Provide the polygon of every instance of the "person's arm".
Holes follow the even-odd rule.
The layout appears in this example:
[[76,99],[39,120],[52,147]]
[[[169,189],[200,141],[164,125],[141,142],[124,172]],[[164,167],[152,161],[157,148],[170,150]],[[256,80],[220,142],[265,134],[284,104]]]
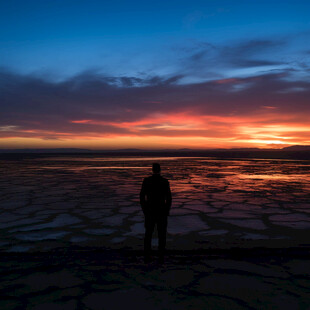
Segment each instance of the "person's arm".
[[167,215],[171,214],[170,213],[171,206],[172,202],[171,190],[170,189],[169,181],[167,181],[167,184],[166,199]]
[[146,182],[144,178],[144,181],[143,181],[140,193],[140,204],[142,208],[143,213],[145,214],[146,210],[146,198],[145,200],[146,192]]

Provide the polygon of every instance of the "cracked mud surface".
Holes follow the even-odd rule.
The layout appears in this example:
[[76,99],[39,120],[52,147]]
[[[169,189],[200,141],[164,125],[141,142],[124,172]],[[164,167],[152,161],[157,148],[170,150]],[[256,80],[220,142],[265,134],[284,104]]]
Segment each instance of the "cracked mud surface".
[[[288,309],[307,309],[310,278],[307,249],[304,256],[294,258],[294,254],[287,258],[273,254],[262,260],[233,258],[226,256],[208,257],[194,254],[202,250],[209,251],[239,249],[263,248],[270,249],[308,248],[310,225],[310,162],[287,160],[221,160],[205,158],[116,158],[56,156],[52,158],[37,157],[20,160],[0,160],[0,234],[2,294],[1,309],[53,309],[56,303],[64,309],[122,309],[120,302],[139,304],[148,303],[150,309],[181,309],[215,308],[219,304],[221,309],[272,309],[289,305]],[[140,254],[106,256],[105,251],[116,253],[120,250],[141,251],[144,231],[143,218],[138,199],[141,183],[144,177],[148,175],[152,161],[161,162],[163,175],[169,179],[173,197],[173,203],[168,225],[167,248],[172,251],[163,267],[155,263],[145,266]],[[64,253],[73,249],[77,253],[85,252],[88,254],[74,254],[68,258]],[[55,261],[48,256],[56,251]],[[186,251],[182,254],[173,255],[173,251]],[[153,244],[155,249],[157,240],[155,234]],[[38,262],[35,255],[43,255]]]

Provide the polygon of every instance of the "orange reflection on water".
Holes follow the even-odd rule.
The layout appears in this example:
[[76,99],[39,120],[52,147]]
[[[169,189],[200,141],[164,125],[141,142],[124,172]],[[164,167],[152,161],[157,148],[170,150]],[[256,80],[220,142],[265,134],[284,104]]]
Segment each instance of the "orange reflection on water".
[[283,180],[302,179],[306,179],[310,180],[310,176],[309,176],[302,174],[291,174],[293,175],[277,174],[241,174],[237,176],[242,179],[255,179],[274,180]]

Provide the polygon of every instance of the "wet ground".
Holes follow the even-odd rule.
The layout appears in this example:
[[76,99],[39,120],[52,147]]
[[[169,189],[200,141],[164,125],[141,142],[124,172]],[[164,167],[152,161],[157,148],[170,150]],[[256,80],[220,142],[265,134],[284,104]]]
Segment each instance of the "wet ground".
[[[123,309],[122,305],[130,303],[137,308],[146,303],[149,309],[199,309],[203,308],[220,309],[308,309],[310,289],[309,259],[310,205],[310,161],[276,160],[220,160],[212,158],[117,158],[56,156],[52,158],[30,158],[22,160],[0,160],[0,233],[2,297],[0,309]],[[143,219],[138,200],[142,179],[149,174],[152,161],[159,161],[162,166],[162,174],[170,180],[173,197],[173,207],[169,218],[167,247],[169,251],[164,265],[157,265],[156,256],[151,264],[145,266],[142,259]],[[154,235],[154,249],[158,239]]]

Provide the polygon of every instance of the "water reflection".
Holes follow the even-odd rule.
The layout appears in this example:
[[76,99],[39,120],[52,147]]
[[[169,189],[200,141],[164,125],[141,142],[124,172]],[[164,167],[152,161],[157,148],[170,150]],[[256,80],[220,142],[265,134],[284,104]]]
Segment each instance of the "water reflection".
[[[163,176],[169,179],[173,197],[172,215],[170,228],[172,233],[179,234],[194,232],[204,233],[209,230],[228,230],[230,236],[235,233],[248,233],[261,230],[270,235],[278,235],[271,232],[277,227],[286,227],[297,229],[308,229],[310,225],[310,161],[254,160],[226,160],[205,158],[155,157],[106,158],[92,157],[63,157],[62,158],[13,162],[6,162],[0,165],[3,197],[1,207],[8,210],[16,210],[16,214],[6,212],[7,216],[0,221],[1,228],[10,227],[10,234],[14,234],[12,220],[21,227],[14,228],[19,237],[18,230],[22,231],[40,228],[45,231],[44,225],[54,220],[57,214],[70,214],[74,219],[78,213],[81,221],[79,228],[88,236],[103,235],[108,232],[114,238],[127,238],[127,234],[140,234],[139,229],[143,229],[143,219],[139,203],[139,193],[143,178],[151,173],[151,161],[160,160]],[[67,232],[71,231],[70,222],[67,218],[63,221]],[[37,240],[43,236],[34,234],[29,237]],[[10,195],[12,201],[5,205],[5,201]],[[53,234],[43,238],[56,238]],[[74,227],[73,238],[76,231]],[[114,232],[108,231],[113,228]]]
[[[265,160],[242,159],[224,160],[211,158],[191,157],[127,157],[117,158],[111,157],[107,158],[93,157],[57,157],[46,159],[44,165],[39,165],[40,169],[47,171],[64,171],[77,173],[83,171],[83,178],[89,179],[91,183],[97,182],[121,195],[135,195],[141,186],[141,182],[146,175],[151,172],[149,161],[161,161],[163,176],[169,178],[175,201],[187,200],[191,205],[193,200],[199,199],[204,204],[212,205],[218,203],[247,203],[263,205],[270,199],[270,205],[276,201],[294,201],[296,198],[309,201],[310,175],[310,162],[287,160]],[[104,173],[99,171],[110,171]]]
[[253,174],[255,175],[249,174],[240,174],[238,177],[242,179],[242,178],[251,179],[257,179],[276,180],[287,180],[296,179],[300,179],[305,177],[305,175],[301,174],[283,175],[285,174],[272,174],[274,175],[268,174]]

